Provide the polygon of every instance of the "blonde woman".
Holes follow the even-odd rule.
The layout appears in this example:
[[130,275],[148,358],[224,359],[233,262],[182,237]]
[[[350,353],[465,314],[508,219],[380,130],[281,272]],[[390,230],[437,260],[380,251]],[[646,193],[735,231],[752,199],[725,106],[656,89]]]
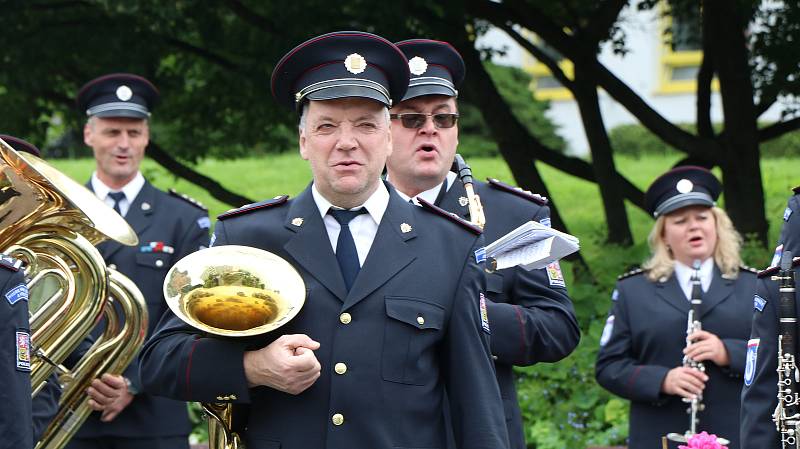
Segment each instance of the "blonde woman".
[[[686,401],[700,394],[705,409],[698,414],[697,432],[706,431],[730,440],[729,449],[739,449],[739,398],[745,367],[745,356],[752,312],[756,276],[754,270],[742,266],[739,254],[741,239],[726,213],[714,204],[721,191],[721,184],[707,169],[685,165],[669,171],[653,182],[646,194],[646,206],[656,221],[649,238],[652,255],[641,268],[620,277],[612,296],[613,303],[601,338],[596,368],[597,381],[609,391],[631,401],[629,436],[629,449],[649,449],[661,447],[661,438],[670,432],[682,434],[691,427]],[[699,316],[703,329],[689,335],[689,346],[686,334],[695,261],[699,262],[698,274],[703,293]],[[703,363],[705,372],[684,365],[684,355]]]

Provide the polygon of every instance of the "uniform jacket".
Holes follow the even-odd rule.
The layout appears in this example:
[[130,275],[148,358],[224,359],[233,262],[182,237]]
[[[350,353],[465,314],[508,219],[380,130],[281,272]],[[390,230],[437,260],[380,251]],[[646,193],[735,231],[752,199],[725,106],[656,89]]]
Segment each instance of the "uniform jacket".
[[[563,281],[550,279],[545,269],[529,271],[516,267],[493,272],[487,275],[488,314],[492,331],[491,338],[491,348],[495,361],[496,373],[502,396],[511,447],[515,449],[525,449],[525,443],[522,419],[517,399],[513,371],[513,365],[526,366],[541,362],[555,362],[569,355],[579,343],[580,333],[572,304]],[[486,244],[491,243],[527,221],[543,222],[549,225],[549,210],[547,206],[505,191],[490,184],[474,181],[475,192],[480,196],[486,219],[484,237]],[[463,183],[456,180],[440,201],[440,207],[455,213],[469,220],[469,207],[463,199],[467,197]]]
[[[752,315],[752,326],[751,335],[748,345],[750,350],[746,375],[741,397],[742,402],[741,421],[742,448],[781,448],[781,443],[772,416],[777,404],[778,330],[779,282],[771,280],[768,275],[758,278]],[[795,294],[796,310],[800,311],[797,294]]]
[[[783,217],[784,221],[779,239],[778,245],[782,245],[782,250],[790,250],[796,255],[800,255],[800,187],[794,189],[795,195],[789,198]],[[777,261],[773,261],[773,265],[777,265]]]
[[[285,258],[300,272],[308,292],[304,307],[294,319],[279,330],[247,341],[215,338],[197,333],[175,317],[165,320],[143,349],[141,369],[144,386],[157,394],[185,400],[218,401],[228,398],[251,405],[243,436],[249,449],[343,449],[444,448],[443,391],[447,388],[458,447],[467,449],[508,447],[499,390],[494,379],[487,334],[482,328],[479,299],[485,281],[472,253],[484,240],[449,220],[404,202],[393,190],[370,251],[349,294],[346,289],[323,222],[308,187],[299,197],[281,205],[266,206],[217,222],[214,246],[233,244],[262,248]],[[322,367],[321,377],[308,389],[295,397],[267,387],[247,388],[242,362],[245,349],[264,347],[282,334],[304,333],[322,344],[315,354]],[[332,370],[337,362],[347,363],[347,372],[338,375]],[[344,415],[344,423],[338,426],[331,422],[335,413]]]
[[[30,360],[30,352],[20,354],[17,349],[30,351],[30,330],[29,326],[27,290],[25,289],[24,299],[18,288],[25,285],[22,271],[0,264],[0,327],[2,327],[2,339],[0,339],[0,392],[0,436],[0,448],[6,449],[33,448],[33,434],[31,403]],[[26,342],[21,333],[28,337]],[[23,365],[27,359],[28,366]]]
[[[596,363],[596,379],[608,391],[631,401],[629,432],[629,449],[649,449],[661,447],[661,437],[672,432],[683,434],[689,427],[689,416],[686,412],[687,405],[680,397],[661,393],[660,388],[668,370],[681,366],[690,304],[673,274],[663,282],[652,282],[641,272],[620,280],[612,298],[616,298],[611,309]],[[705,362],[706,373],[709,377],[703,395],[704,411],[699,414],[698,432],[705,431],[730,440],[729,449],[744,447],[739,445],[739,397],[745,365],[745,356],[755,279],[755,273],[741,268],[737,279],[727,279],[721,276],[718,268],[714,266],[714,276],[708,291],[704,293],[701,317],[702,328],[718,336],[726,347],[731,365],[722,368],[709,361]]]
[[[98,247],[106,262],[131,279],[141,291],[147,303],[149,316],[148,335],[152,333],[161,317],[168,308],[163,297],[163,282],[169,267],[188,254],[208,245],[208,217],[206,211],[175,195],[158,190],[146,181],[124,218],[138,235],[139,243],[135,246],[125,246],[113,241],[102,242]],[[187,435],[191,430],[185,403],[155,396],[140,392],[115,420],[109,423],[100,422],[98,413],[92,413],[78,433],[78,437],[89,438],[103,435],[125,437],[172,436]],[[135,360],[124,373],[141,392],[138,365]],[[101,325],[94,331],[95,337],[105,325]]]

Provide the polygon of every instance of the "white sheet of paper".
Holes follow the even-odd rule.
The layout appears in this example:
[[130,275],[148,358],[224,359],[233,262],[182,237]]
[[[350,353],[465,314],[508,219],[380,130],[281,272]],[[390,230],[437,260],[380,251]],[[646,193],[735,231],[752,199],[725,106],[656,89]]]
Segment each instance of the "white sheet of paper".
[[549,264],[579,250],[579,240],[573,236],[556,230],[534,221],[530,221],[520,226],[486,247],[486,256],[495,260],[498,269],[520,266],[527,270],[543,268]]

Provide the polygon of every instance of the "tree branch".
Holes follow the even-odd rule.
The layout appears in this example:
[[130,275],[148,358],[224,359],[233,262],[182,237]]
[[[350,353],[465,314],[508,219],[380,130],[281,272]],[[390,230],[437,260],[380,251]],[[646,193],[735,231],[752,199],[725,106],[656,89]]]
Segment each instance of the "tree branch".
[[800,129],[800,117],[795,117],[795,118],[785,121],[772,124],[758,131],[758,141],[761,143],[777,138],[786,133]]
[[521,46],[536,58],[540,62],[546,66],[557,80],[574,95],[574,84],[572,80],[568,78],[561,68],[559,67],[558,62],[548,55],[540,48],[532,43],[517,32],[507,23],[504,23],[496,25],[504,31]]
[[177,48],[200,57],[208,61],[221,67],[235,72],[239,72],[240,68],[237,64],[225,58],[206,49],[194,45],[170,36],[160,35],[161,38],[167,43]]
[[710,114],[711,108],[711,85],[714,73],[714,60],[713,53],[709,50],[710,42],[708,19],[707,15],[702,15],[703,26],[702,30],[703,58],[697,76],[697,85],[696,118],[698,135],[704,138],[714,138],[714,133]]
[[589,43],[598,46],[600,42],[609,37],[609,31],[617,20],[622,9],[628,4],[628,0],[608,0],[600,3],[600,7],[592,14],[592,20],[584,31],[584,35],[589,39]]
[[150,141],[146,151],[147,154],[170,172],[175,175],[204,188],[216,199],[232,206],[237,207],[254,202],[253,200],[235,193],[225,188],[218,182],[194,170],[188,166],[175,159],[160,147],[157,143]]
[[277,33],[275,25],[265,17],[257,13],[243,4],[240,0],[226,0],[225,4],[234,14],[245,22],[269,34],[275,34]]

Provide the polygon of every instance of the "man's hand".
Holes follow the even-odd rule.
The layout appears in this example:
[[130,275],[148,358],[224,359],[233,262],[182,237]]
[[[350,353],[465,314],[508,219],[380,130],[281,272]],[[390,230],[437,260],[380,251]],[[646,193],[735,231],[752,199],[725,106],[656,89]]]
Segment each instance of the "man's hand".
[[320,375],[321,367],[313,352],[320,347],[319,343],[302,334],[283,335],[269,345],[258,350],[245,352],[244,359],[245,374],[250,387],[264,385],[294,395],[301,393],[313,384]]
[[709,360],[719,366],[728,366],[731,362],[726,348],[722,341],[716,335],[706,331],[696,331],[688,336],[689,341],[693,343],[684,349],[684,354],[697,361],[704,361]]
[[697,369],[680,366],[672,369],[668,372],[663,381],[661,387],[661,391],[670,395],[678,395],[688,399],[692,399],[701,393],[705,387],[705,383],[708,379],[707,375]]
[[119,375],[104,374],[99,378],[93,380],[90,387],[87,389],[87,393],[90,397],[89,404],[90,408],[97,411],[101,411],[101,421],[105,422],[109,422],[115,419],[119,413],[127,407],[133,399],[134,396],[127,391],[127,384],[123,376]]

